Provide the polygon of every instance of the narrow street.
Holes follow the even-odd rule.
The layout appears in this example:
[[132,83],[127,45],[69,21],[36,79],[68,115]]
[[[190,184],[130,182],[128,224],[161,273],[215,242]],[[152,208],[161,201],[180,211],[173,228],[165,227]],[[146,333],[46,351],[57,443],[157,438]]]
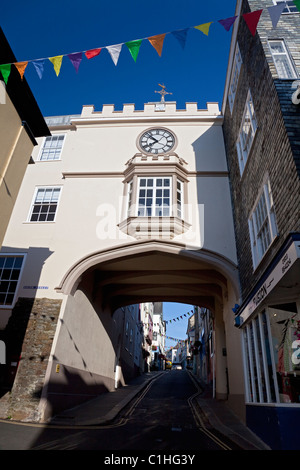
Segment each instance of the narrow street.
[[[107,451],[107,455],[112,455],[110,451],[126,452],[135,451],[153,452],[159,454],[167,452],[176,452],[182,455],[194,455],[203,450],[231,450],[238,449],[236,445],[215,431],[206,427],[202,422],[199,412],[195,406],[193,398],[198,392],[197,386],[192,380],[188,372],[181,370],[166,371],[155,380],[149,383],[142,393],[135,398],[122,413],[114,423],[102,427],[98,426],[78,429],[70,427],[52,428],[33,428],[0,423],[1,436],[8,431],[15,440],[15,444],[10,448],[18,449],[18,438],[20,443],[19,449],[24,449],[41,450],[96,450]],[[0,450],[4,448],[0,442]],[[30,439],[27,444],[24,444],[26,440]]]

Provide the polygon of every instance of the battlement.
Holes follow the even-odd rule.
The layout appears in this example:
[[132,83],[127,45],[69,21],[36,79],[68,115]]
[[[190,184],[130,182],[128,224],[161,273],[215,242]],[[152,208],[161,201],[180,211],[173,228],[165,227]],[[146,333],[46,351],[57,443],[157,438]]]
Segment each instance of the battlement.
[[111,117],[124,116],[124,117],[131,116],[137,116],[152,115],[158,117],[159,114],[170,115],[178,114],[212,116],[220,116],[220,112],[218,103],[207,103],[207,109],[204,110],[198,109],[196,102],[186,103],[186,109],[177,109],[176,102],[152,102],[144,104],[144,110],[135,110],[135,104],[123,104],[123,111],[116,111],[113,104],[104,104],[101,111],[94,111],[94,105],[84,105],[82,109],[81,117],[100,116],[106,117],[111,116]]
[[115,110],[114,104],[104,104],[101,111],[95,111],[94,105],[83,105],[81,114],[76,115],[56,116],[45,117],[45,121],[50,128],[73,127],[77,125],[82,125],[90,122],[97,123],[104,123],[108,121],[137,121],[145,119],[149,121],[178,120],[193,120],[222,121],[223,117],[221,114],[218,103],[214,102],[207,103],[207,109],[199,109],[196,102],[186,103],[186,109],[177,109],[176,102],[152,102],[144,104],[144,110],[135,110],[135,104],[124,104],[122,110]]

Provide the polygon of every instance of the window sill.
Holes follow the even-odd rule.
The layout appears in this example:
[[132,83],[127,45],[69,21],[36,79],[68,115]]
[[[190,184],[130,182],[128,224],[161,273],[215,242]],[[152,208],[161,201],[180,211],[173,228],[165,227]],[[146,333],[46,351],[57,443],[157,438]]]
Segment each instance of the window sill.
[[177,217],[129,217],[118,225],[119,229],[126,234],[135,238],[136,239],[171,239],[186,232],[192,225],[189,224]]
[[23,224],[32,225],[49,224],[55,224],[55,221],[26,221],[24,222],[23,223]]

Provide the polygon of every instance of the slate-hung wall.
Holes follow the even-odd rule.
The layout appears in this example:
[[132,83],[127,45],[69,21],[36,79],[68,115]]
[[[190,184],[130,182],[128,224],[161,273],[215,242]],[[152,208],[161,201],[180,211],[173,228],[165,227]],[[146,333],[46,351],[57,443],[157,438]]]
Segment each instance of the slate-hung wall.
[[[264,8],[256,34],[253,38],[245,22],[241,19],[238,31],[237,40],[242,58],[242,62],[236,95],[232,111],[227,103],[224,121],[224,133],[231,184],[241,285],[243,300],[248,295],[291,231],[300,231],[299,211],[300,203],[299,168],[300,133],[300,106],[293,105],[291,101],[293,79],[283,80],[278,78],[267,40],[277,38],[284,39],[299,71],[300,37],[300,14],[292,15],[282,15],[279,23],[280,28],[272,29],[272,24],[266,8],[269,4],[268,1],[243,1],[241,14],[250,12],[249,3],[252,11]],[[267,174],[269,177],[274,203],[278,235],[254,271],[253,267],[248,219],[256,203]],[[250,152],[242,176],[240,171],[236,146],[249,89],[252,96],[257,128]]]

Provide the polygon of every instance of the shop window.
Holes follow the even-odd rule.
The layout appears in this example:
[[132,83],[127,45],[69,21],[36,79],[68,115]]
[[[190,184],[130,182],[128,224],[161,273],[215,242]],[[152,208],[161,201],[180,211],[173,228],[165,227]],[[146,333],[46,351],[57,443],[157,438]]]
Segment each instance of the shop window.
[[244,327],[243,332],[244,371],[245,375],[246,403],[300,403],[300,339],[300,316],[296,311],[296,307],[294,312],[280,309],[269,308],[261,313]]

